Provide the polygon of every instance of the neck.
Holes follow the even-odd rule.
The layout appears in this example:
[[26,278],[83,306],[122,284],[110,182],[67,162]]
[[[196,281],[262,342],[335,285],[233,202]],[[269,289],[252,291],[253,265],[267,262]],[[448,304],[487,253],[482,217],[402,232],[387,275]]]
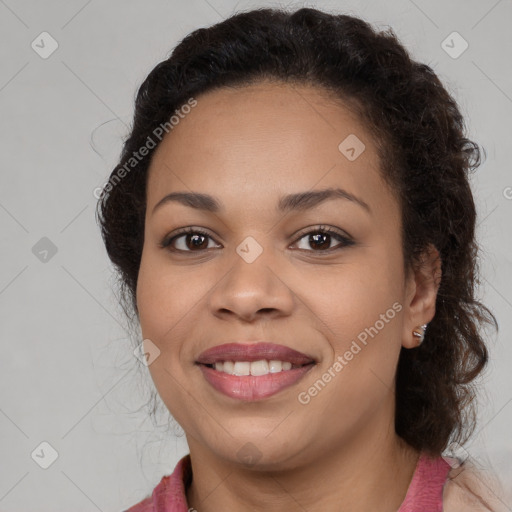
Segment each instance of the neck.
[[257,467],[251,469],[243,468],[238,464],[221,460],[194,443],[189,442],[193,474],[192,482],[187,492],[187,504],[199,512],[212,512],[220,510],[255,511],[277,512],[286,509],[331,512],[358,512],[362,510],[378,510],[382,512],[396,512],[404,500],[420,454],[398,437],[391,426],[386,433],[373,436],[373,440],[364,435],[350,445],[331,449],[307,463],[289,470],[269,471],[258,471]]

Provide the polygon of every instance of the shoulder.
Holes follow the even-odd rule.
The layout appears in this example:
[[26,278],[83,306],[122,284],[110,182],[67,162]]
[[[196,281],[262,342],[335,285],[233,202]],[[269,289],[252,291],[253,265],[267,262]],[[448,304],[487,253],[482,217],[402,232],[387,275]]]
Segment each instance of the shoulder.
[[443,492],[443,512],[500,512],[509,510],[500,498],[503,494],[502,489],[495,475],[488,471],[479,470],[469,461],[457,467],[452,468],[448,473]]

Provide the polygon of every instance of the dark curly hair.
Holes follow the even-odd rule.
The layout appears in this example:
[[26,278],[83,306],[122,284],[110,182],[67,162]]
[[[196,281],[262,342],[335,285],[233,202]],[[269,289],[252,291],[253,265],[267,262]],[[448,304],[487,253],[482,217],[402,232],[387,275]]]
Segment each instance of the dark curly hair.
[[125,141],[120,158],[97,205],[97,216],[108,255],[118,273],[124,312],[138,317],[136,287],[143,245],[147,173],[154,148],[128,173],[125,165],[147,141],[150,134],[191,98],[217,88],[247,86],[267,79],[291,84],[311,84],[327,91],[358,114],[374,137],[379,153],[382,175],[401,205],[404,267],[410,272],[430,243],[439,251],[442,263],[442,276],[437,297],[435,317],[428,326],[424,343],[413,349],[401,349],[397,370],[395,427],[398,435],[416,449],[440,455],[450,442],[465,443],[475,430],[476,415],[474,379],[482,372],[488,360],[488,351],[480,333],[480,324],[491,323],[498,328],[494,314],[475,297],[475,285],[479,283],[478,246],[475,240],[476,212],[468,175],[480,165],[481,155],[478,145],[465,137],[464,120],[455,101],[429,66],[413,61],[392,30],[378,31],[360,18],[339,14],[330,14],[311,8],[302,8],[294,12],[278,9],[263,8],[238,13],[218,24],[193,31],[179,43],[168,58],[154,67],[137,91],[132,131]]

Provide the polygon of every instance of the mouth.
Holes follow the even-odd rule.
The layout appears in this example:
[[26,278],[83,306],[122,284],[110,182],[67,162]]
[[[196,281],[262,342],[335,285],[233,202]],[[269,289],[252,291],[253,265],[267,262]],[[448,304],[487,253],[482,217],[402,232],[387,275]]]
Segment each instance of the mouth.
[[255,361],[219,361],[212,364],[205,364],[205,366],[230,375],[243,376],[260,376],[272,373],[279,373],[283,371],[300,368],[315,363],[313,362],[307,363],[303,365],[298,365],[294,364],[289,361],[273,360],[268,360],[262,359]]
[[251,401],[267,398],[291,386],[300,380],[317,364],[316,360],[312,357],[285,346],[261,342],[253,344],[230,343],[214,347],[202,353],[196,362],[200,368],[207,382],[215,389],[225,395],[238,400]]

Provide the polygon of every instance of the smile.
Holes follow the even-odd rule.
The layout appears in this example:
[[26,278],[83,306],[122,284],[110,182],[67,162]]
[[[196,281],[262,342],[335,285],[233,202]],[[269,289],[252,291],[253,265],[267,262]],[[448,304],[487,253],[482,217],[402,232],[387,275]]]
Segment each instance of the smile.
[[229,343],[214,347],[202,353],[196,362],[207,382],[216,390],[229,397],[240,400],[249,401],[265,399],[293,385],[303,378],[317,362],[312,357],[285,346],[268,343],[245,344],[239,343]]
[[243,376],[249,376],[247,375],[257,376],[266,375],[270,373],[276,373],[292,369],[292,367],[297,368],[301,366],[294,365],[288,361],[271,360],[269,361],[264,359],[256,361],[231,361],[217,362],[209,367],[215,367],[215,370],[232,375]]

